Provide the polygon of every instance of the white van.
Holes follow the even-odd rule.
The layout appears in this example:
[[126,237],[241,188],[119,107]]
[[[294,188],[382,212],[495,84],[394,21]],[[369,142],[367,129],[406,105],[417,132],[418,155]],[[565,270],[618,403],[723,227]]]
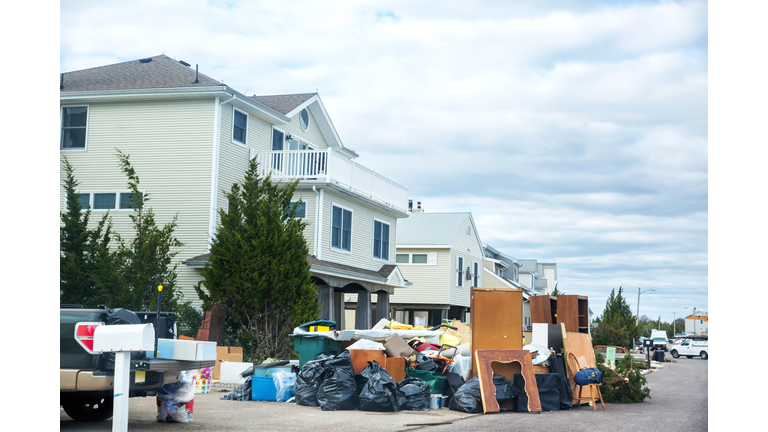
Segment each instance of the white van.
[[675,358],[682,356],[689,358],[693,358],[695,356],[699,356],[703,359],[708,359],[708,341],[704,340],[697,340],[685,339],[680,344],[676,344],[672,346],[670,353]]
[[656,330],[651,330],[651,338],[653,341],[653,350],[659,350],[663,349],[664,351],[668,351],[668,344],[667,335],[666,331]]

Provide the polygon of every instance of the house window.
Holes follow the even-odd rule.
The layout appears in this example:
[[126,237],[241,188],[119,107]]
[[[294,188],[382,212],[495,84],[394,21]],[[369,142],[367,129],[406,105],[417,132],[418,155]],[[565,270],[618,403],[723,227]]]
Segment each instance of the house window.
[[[90,206],[90,193],[79,193],[81,194],[77,194],[77,198],[80,204],[82,210],[87,210]],[[65,204],[67,209],[69,209],[69,206],[67,201]]]
[[401,264],[408,264],[409,262],[409,254],[396,254],[396,263]]
[[428,262],[428,258],[427,254],[412,254],[411,259],[412,263],[415,264],[427,264]]
[[93,204],[93,209],[100,210],[107,210],[116,208],[116,193],[94,193]]
[[464,262],[463,257],[457,257],[457,280],[456,284],[459,288],[463,286],[463,278],[464,274],[463,269]]
[[246,144],[247,122],[248,118],[246,114],[238,110],[233,108],[234,112],[233,125],[233,140],[242,144]]
[[476,261],[473,264],[473,286],[478,288],[479,284],[479,265]]
[[79,107],[63,107],[62,112],[61,149],[85,149],[86,145],[86,135],[88,111],[88,106],[81,106]]
[[387,260],[389,259],[389,230],[390,226],[388,224],[378,221],[374,221],[374,245],[373,256],[380,259]]
[[136,207],[136,204],[132,201],[134,201],[134,194],[131,192],[122,192],[118,195],[120,195],[120,200],[119,209],[132,209]]
[[[285,135],[283,131],[273,128],[272,131],[272,151],[275,152],[284,151],[284,145]],[[282,159],[283,155],[279,154],[273,153],[271,159],[272,169],[278,170],[278,171],[282,170]]]
[[333,206],[332,209],[332,234],[331,245],[332,247],[347,251],[351,251],[351,223],[352,215],[351,211],[339,207]]
[[284,214],[284,218],[288,218],[290,216],[290,212],[295,208],[295,219],[306,217],[306,202],[292,202],[287,208]]
[[308,129],[310,122],[310,118],[308,110],[306,108],[301,111],[300,116],[300,125],[302,130],[305,131]]
[[426,265],[437,265],[437,254],[434,252],[425,253],[399,254],[396,255],[396,263],[401,264]]

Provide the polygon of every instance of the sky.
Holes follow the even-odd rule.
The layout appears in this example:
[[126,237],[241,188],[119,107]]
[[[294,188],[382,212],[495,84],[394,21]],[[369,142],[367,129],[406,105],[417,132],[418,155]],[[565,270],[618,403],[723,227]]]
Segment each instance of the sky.
[[59,69],[66,72],[153,56],[164,53],[248,95],[263,95],[318,92],[345,147],[360,154],[358,162],[409,188],[409,198],[420,202],[427,212],[471,212],[482,241],[515,258],[557,263],[559,291],[588,296],[591,310],[599,317],[611,292],[620,288],[633,311],[637,310],[638,287],[642,292],[639,314],[668,322],[690,313],[690,308],[709,311],[708,253],[709,199],[708,109],[709,59],[708,3],[704,1],[290,1],[156,1],[112,2],[64,0],[60,2]]

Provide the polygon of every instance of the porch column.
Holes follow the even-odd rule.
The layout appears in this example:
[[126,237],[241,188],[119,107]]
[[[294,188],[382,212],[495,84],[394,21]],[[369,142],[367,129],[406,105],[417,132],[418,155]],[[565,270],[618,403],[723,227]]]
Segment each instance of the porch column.
[[440,323],[441,323],[448,319],[448,309],[442,309],[440,312]]
[[345,307],[344,292],[337,291],[333,293],[334,309],[333,321],[335,321],[337,330],[345,330]]
[[355,329],[360,330],[366,330],[371,328],[371,300],[370,293],[366,290],[362,289],[358,291],[355,321]]
[[466,322],[466,316],[467,308],[465,307],[460,307],[459,310],[459,319],[462,323],[465,322]]
[[319,287],[319,295],[318,302],[321,304],[320,319],[332,320],[333,321],[335,317],[334,298],[334,290],[332,287],[325,285]]
[[377,295],[376,318],[376,324],[382,319],[389,319],[390,315],[389,294],[383,291],[380,291],[376,293]]
[[411,309],[408,310],[404,312],[407,312],[408,321],[407,324],[414,326],[415,324],[415,310]]

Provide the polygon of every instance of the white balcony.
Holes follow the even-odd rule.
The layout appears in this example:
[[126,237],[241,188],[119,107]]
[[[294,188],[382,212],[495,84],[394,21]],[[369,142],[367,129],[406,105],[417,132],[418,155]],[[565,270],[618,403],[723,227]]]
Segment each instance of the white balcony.
[[270,175],[273,180],[299,180],[317,181],[335,184],[357,194],[389,207],[405,212],[408,198],[408,188],[397,183],[349,159],[334,152],[330,149],[322,150],[251,151],[250,158],[255,158],[259,165],[259,176]]

